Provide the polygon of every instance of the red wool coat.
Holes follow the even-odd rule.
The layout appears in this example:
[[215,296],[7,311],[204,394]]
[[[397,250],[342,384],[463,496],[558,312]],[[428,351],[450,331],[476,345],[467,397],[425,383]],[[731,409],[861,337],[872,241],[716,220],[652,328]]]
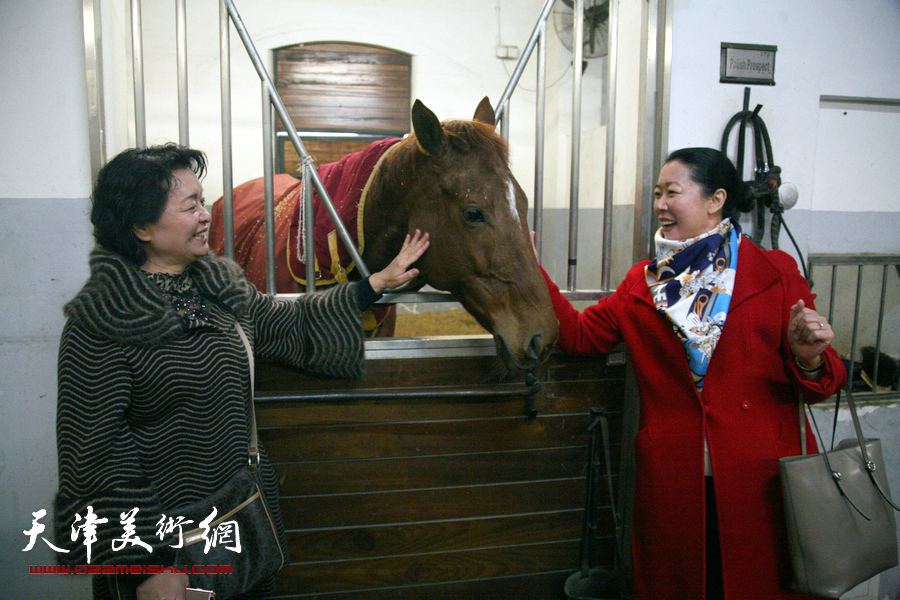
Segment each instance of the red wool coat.
[[[798,599],[808,597],[790,592],[790,572],[777,458],[800,453],[797,399],[799,390],[809,404],[826,400],[843,385],[847,373],[837,353],[830,346],[825,354],[825,370],[819,383],[800,379],[787,338],[790,307],[800,299],[812,308],[814,297],[792,258],[784,252],[762,250],[745,237],[740,246],[734,291],[724,329],[710,361],[702,393],[698,393],[692,381],[686,354],[669,321],[654,309],[644,277],[645,261],[633,266],[614,294],[579,314],[545,274],[560,327],[559,346],[566,352],[581,354],[606,352],[623,339],[632,357],[640,396],[640,422],[635,444],[636,480],[632,554],[635,598],[642,600],[702,600],[705,596],[705,481],[703,439],[708,441],[718,509],[725,595],[728,600]],[[808,433],[810,452],[817,451],[812,433]]]

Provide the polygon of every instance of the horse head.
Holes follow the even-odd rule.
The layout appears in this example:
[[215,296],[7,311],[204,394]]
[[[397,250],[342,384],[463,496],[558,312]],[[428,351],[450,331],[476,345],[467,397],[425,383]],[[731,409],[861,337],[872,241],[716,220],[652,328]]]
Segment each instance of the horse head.
[[[431,246],[418,263],[423,281],[435,288],[451,292],[485,329],[493,333],[499,354],[511,370],[532,368],[546,356],[557,337],[557,323],[545,284],[531,246],[527,217],[527,198],[509,168],[507,143],[495,132],[495,115],[487,96],[478,105],[473,119],[441,121],[418,99],[411,110],[414,134],[398,144],[377,174],[364,216],[367,241],[363,258],[372,271],[383,268],[398,251],[404,235],[417,229],[431,233]],[[367,232],[379,232],[373,239]]]

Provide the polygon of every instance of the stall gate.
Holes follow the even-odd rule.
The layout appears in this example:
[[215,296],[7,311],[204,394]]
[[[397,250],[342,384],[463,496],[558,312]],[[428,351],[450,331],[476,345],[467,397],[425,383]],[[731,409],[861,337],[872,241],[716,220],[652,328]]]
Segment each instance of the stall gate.
[[[565,579],[579,568],[585,505],[589,408],[605,409],[610,423],[614,474],[620,471],[626,367],[622,351],[597,360],[555,355],[542,367],[540,389],[533,398],[536,417],[525,416],[528,387],[498,377],[499,364],[489,357],[472,355],[422,356],[380,359],[369,345],[366,376],[357,381],[316,379],[271,364],[257,367],[259,431],[281,482],[281,504],[290,545],[291,563],[278,574],[278,598],[437,599],[562,599]],[[594,537],[594,564],[613,565],[616,541],[610,504],[602,501]],[[464,341],[485,351],[492,339]]]
[[807,269],[812,289],[818,296],[816,300],[818,310],[827,316],[835,333],[835,346],[847,366],[860,405],[896,403],[900,398],[900,365],[897,360],[900,355],[900,254],[809,254]]

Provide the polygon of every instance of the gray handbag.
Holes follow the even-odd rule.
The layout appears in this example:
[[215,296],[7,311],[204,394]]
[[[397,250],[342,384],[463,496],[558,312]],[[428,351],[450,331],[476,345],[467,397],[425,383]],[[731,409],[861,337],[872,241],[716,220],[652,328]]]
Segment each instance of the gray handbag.
[[[898,544],[894,511],[900,509],[891,499],[879,439],[864,440],[851,391],[845,391],[857,438],[845,439],[829,452],[806,455],[805,403],[801,400],[799,409],[803,455],[780,458],[779,464],[787,526],[787,535],[796,591],[827,598],[837,598],[857,585],[898,564]],[[835,426],[840,397],[840,393],[835,408]]]

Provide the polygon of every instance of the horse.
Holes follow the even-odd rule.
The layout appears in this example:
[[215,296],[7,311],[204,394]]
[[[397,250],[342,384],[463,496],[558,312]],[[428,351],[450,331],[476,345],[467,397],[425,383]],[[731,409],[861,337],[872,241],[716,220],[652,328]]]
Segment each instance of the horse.
[[[416,288],[427,284],[436,289],[451,292],[477,322],[494,336],[497,352],[510,371],[533,369],[546,357],[557,337],[557,323],[547,289],[531,243],[527,221],[528,200],[509,168],[507,143],[495,131],[495,114],[487,96],[478,104],[473,118],[441,121],[418,99],[411,108],[413,132],[404,138],[381,141],[377,158],[370,148],[316,169],[326,187],[350,189],[360,201],[341,213],[348,230],[357,231],[360,256],[372,273],[385,268],[401,248],[405,236],[417,229],[430,233],[431,245],[415,266],[420,270]],[[305,250],[302,243],[303,213],[302,182],[290,174],[275,176],[276,216],[276,289],[280,294],[300,291],[296,284],[305,282],[305,261],[315,258],[317,283],[332,284],[360,277],[357,269],[346,261],[346,251],[334,233],[328,233],[317,218],[315,249]],[[261,177],[234,188],[235,256],[250,281],[260,289],[265,287],[265,244],[263,234],[263,182]],[[224,252],[222,202],[214,203],[209,240],[214,253]],[[365,162],[371,165],[370,175],[358,166]],[[317,213],[322,208],[316,192],[314,203]],[[350,183],[332,181],[348,174]]]

